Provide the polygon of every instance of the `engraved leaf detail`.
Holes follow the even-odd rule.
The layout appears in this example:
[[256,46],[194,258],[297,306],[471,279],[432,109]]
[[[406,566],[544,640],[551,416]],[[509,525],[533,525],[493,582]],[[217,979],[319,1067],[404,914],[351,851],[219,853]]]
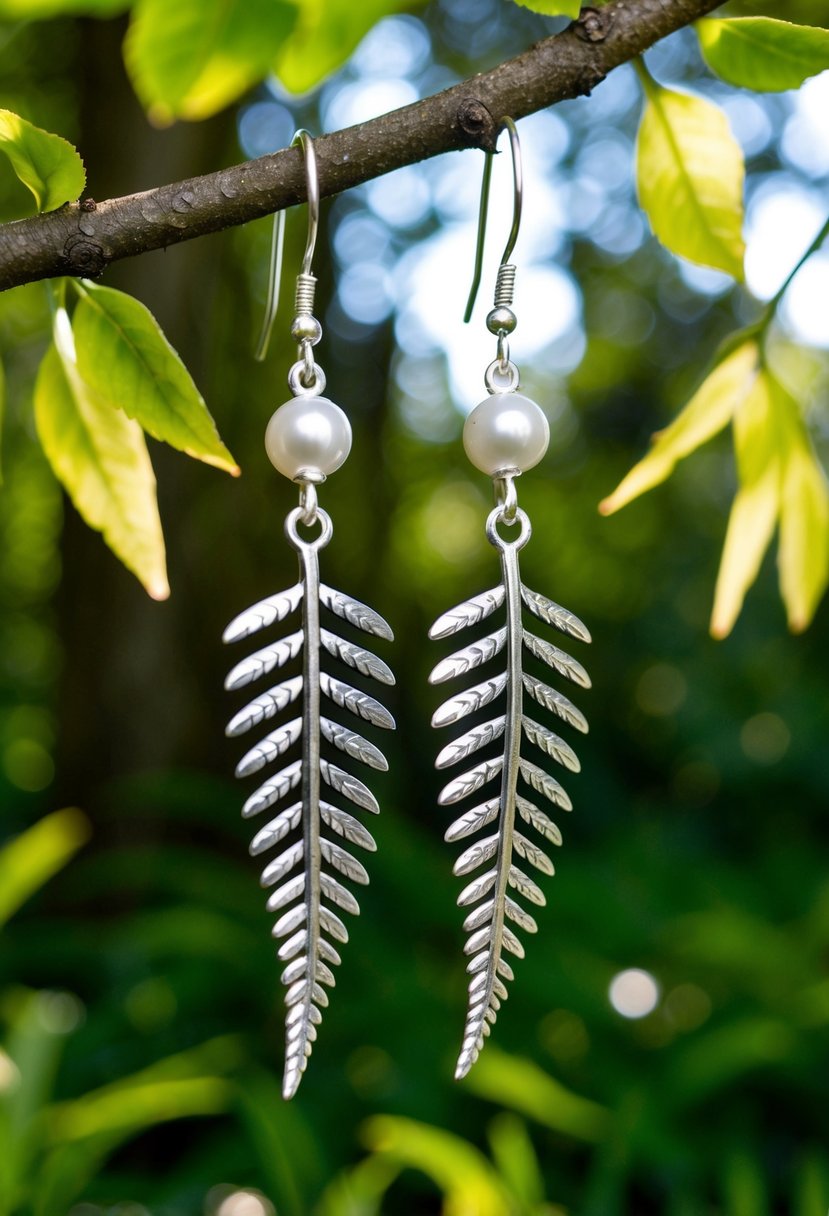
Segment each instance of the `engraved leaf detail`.
[[258,631],[284,619],[296,609],[302,597],[303,590],[301,582],[291,588],[260,601],[237,616],[226,628],[223,635],[223,642],[230,643],[244,639]]
[[[232,667],[225,686],[238,690],[301,657],[301,673],[289,676],[253,699],[233,716],[226,733],[235,737],[279,715],[293,703],[301,701],[301,715],[276,725],[240,759],[236,772],[243,777],[263,769],[299,745],[299,755],[270,776],[247,798],[242,811],[246,818],[270,809],[272,815],[251,840],[251,855],[275,852],[262,871],[261,884],[271,889],[266,908],[278,917],[273,927],[286,993],[284,1097],[292,1097],[301,1081],[335,978],[333,968],[341,963],[338,947],[349,940],[341,913],[359,914],[359,904],[345,883],[367,884],[368,873],[351,848],[375,852],[375,839],[354,813],[335,803],[338,797],[358,811],[379,812],[379,803],[367,784],[342,767],[351,758],[376,771],[388,769],[387,761],[378,747],[351,727],[335,720],[338,709],[380,728],[393,729],[395,721],[382,703],[359,688],[321,670],[321,660],[330,658],[357,673],[357,678],[393,685],[395,678],[386,663],[369,649],[322,626],[319,616],[326,610],[354,629],[388,640],[393,636],[387,623],[373,609],[319,582],[318,545],[304,542],[299,546],[300,580],[293,588],[264,599],[236,617],[224,634],[227,641],[238,641],[281,621],[302,606],[301,628],[267,645]],[[334,716],[321,712],[324,697],[334,704]]]
[[580,641],[587,643],[591,642],[591,636],[587,628],[574,614],[540,594],[522,585],[521,590],[522,598],[529,609],[544,622]]
[[[522,603],[541,621],[581,641],[590,641],[586,627],[569,611],[522,585],[518,568],[518,544],[499,539],[495,543],[501,555],[502,584],[444,613],[430,629],[430,638],[445,639],[485,620],[503,605],[506,623],[454,651],[436,665],[429,680],[435,684],[467,676],[500,657],[506,668],[484,677],[442,703],[433,715],[433,726],[450,726],[506,696],[502,716],[473,724],[438,753],[436,768],[446,770],[486,750],[486,754],[442,787],[438,803],[453,806],[479,795],[475,803],[455,817],[445,833],[447,842],[464,842],[453,868],[456,875],[470,878],[457,901],[467,912],[464,922],[470,979],[467,1014],[456,1076],[463,1077],[477,1059],[514,975],[505,955],[523,958],[524,950],[518,932],[536,933],[538,925],[523,903],[542,907],[545,893],[524,867],[550,877],[554,872],[553,862],[535,838],[517,829],[517,822],[551,844],[560,845],[562,835],[553,820],[518,789],[519,779],[555,806],[569,811],[572,804],[561,784],[521,751],[527,746],[571,772],[579,772],[580,764],[570,744],[547,726],[524,713],[524,702],[531,699],[578,731],[588,730],[583,713],[558,691],[524,668],[525,657],[550,669],[552,678],[562,677],[585,689],[591,682],[583,666],[563,650],[523,626]],[[479,801],[485,786],[491,795]]]
[[432,640],[445,638],[482,620],[489,616],[503,603],[505,593],[502,585],[473,597],[445,613],[435,621],[429,632],[429,636]]

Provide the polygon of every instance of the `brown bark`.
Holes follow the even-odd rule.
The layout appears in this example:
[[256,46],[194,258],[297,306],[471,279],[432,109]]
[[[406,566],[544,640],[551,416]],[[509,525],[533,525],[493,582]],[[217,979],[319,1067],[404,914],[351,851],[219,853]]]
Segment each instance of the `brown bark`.
[[[468,81],[366,123],[316,139],[321,195],[329,196],[402,167],[448,151],[474,147],[491,150],[506,114],[517,119],[563,100],[591,92],[614,67],[639,55],[655,42],[716,8],[722,0],[615,0],[600,9],[584,8],[578,21],[516,57]],[[298,148],[290,149],[202,176],[96,204],[90,199],[68,205],[57,211],[0,226],[0,291],[27,282],[64,275],[97,276],[112,262],[247,222],[300,202],[304,197],[303,156]]]

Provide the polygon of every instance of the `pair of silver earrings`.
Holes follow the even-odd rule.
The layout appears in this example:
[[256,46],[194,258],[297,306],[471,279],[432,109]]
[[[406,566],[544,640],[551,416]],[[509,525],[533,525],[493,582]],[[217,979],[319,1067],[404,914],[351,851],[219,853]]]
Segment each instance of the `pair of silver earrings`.
[[[350,724],[355,717],[375,728],[394,729],[393,717],[378,699],[343,678],[343,667],[381,685],[395,683],[387,663],[359,642],[339,635],[343,621],[356,633],[392,642],[392,629],[376,611],[321,582],[319,556],[334,534],[331,519],[318,502],[317,488],[348,458],[352,431],[343,410],[323,396],[327,380],[313,353],[322,331],[313,314],[315,281],[311,269],[318,222],[319,194],[313,140],[302,130],[293,139],[304,149],[310,222],[291,330],[299,354],[287,377],[293,398],[278,409],[267,426],[266,449],[275,468],[299,486],[299,505],[286,515],[285,534],[300,558],[297,584],[257,603],[234,619],[223,635],[226,642],[237,642],[298,614],[298,628],[235,664],[225,686],[237,691],[299,658],[302,670],[260,694],[233,717],[226,733],[239,736],[301,701],[301,712],[269,731],[238,763],[236,775],[245,778],[274,764],[298,746],[300,754],[254,790],[241,811],[247,819],[285,804],[253,837],[251,854],[277,851],[262,873],[262,886],[272,889],[266,908],[279,916],[274,926],[287,1006],[283,1096],[293,1097],[305,1069],[348,932],[341,913],[358,914],[358,903],[346,883],[367,884],[368,872],[347,845],[374,853],[376,842],[362,822],[339,802],[376,815],[380,808],[368,785],[350,772],[349,760],[380,771],[389,767],[381,751]],[[486,521],[486,536],[500,556],[500,582],[443,614],[428,631],[431,639],[444,640],[501,613],[503,623],[440,660],[429,679],[436,685],[466,676],[500,658],[486,678],[454,694],[435,711],[431,724],[442,729],[468,719],[465,732],[441,749],[435,765],[449,770],[486,749],[493,751],[450,780],[438,798],[443,807],[474,801],[444,832],[448,842],[467,842],[454,864],[455,876],[472,876],[457,899],[466,914],[469,1004],[455,1076],[463,1077],[477,1059],[514,975],[507,955],[524,956],[516,929],[534,933],[538,926],[524,904],[544,905],[545,895],[525,868],[553,874],[552,862],[521,824],[555,845],[562,841],[558,826],[526,794],[533,792],[565,811],[572,805],[560,783],[524,754],[524,740],[560,766],[578,772],[579,762],[569,743],[525,711],[532,702],[581,732],[588,729],[582,713],[563,695],[526,667],[527,656],[585,689],[591,683],[581,664],[524,625],[524,609],[547,625],[582,642],[590,641],[587,629],[572,613],[522,584],[518,556],[531,537],[530,519],[518,505],[516,479],[544,458],[550,430],[541,408],[519,392],[519,371],[510,358],[508,338],[517,325],[512,305],[516,266],[509,261],[519,230],[522,196],[520,144],[513,120],[504,118],[511,144],[514,184],[514,221],[498,272],[494,303],[486,324],[497,340],[496,357],[484,373],[488,396],[467,417],[463,438],[468,459],[493,480],[496,502]],[[466,315],[469,320],[481,275],[492,159],[487,153],[482,187],[475,275]],[[266,343],[279,285],[274,276],[262,344]],[[274,229],[274,251],[280,261],[284,215]],[[325,670],[331,658],[341,665],[337,676]]]

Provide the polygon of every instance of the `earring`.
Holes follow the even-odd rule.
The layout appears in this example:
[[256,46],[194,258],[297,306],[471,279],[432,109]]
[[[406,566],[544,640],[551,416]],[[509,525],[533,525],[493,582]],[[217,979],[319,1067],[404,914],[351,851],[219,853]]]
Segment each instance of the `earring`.
[[[487,327],[497,338],[497,356],[484,375],[489,396],[468,415],[463,432],[464,449],[472,464],[493,478],[497,504],[486,520],[486,536],[500,556],[501,583],[444,613],[429,630],[431,639],[446,639],[504,609],[505,623],[440,661],[429,678],[433,684],[464,676],[506,651],[506,667],[446,701],[436,711],[431,722],[436,728],[451,725],[504,697],[504,712],[494,719],[481,721],[444,747],[435,761],[439,771],[451,767],[498,740],[498,751],[450,781],[439,795],[440,805],[458,804],[497,780],[500,792],[459,815],[444,834],[448,842],[462,841],[492,824],[496,829],[466,846],[454,864],[454,874],[465,877],[487,865],[460,893],[458,905],[472,908],[464,922],[470,979],[467,1016],[455,1077],[464,1077],[479,1056],[514,973],[504,954],[524,957],[524,948],[510,924],[532,933],[537,931],[536,921],[509,891],[538,906],[546,902],[541,888],[519,865],[525,862],[545,874],[553,874],[552,860],[515,826],[520,819],[553,844],[562,843],[558,826],[519,790],[519,779],[561,809],[571,810],[571,801],[558,781],[524,755],[524,737],[553,761],[576,773],[581,766],[569,744],[524,711],[528,697],[583,733],[588,726],[581,712],[565,697],[524,667],[527,655],[586,689],[591,682],[579,662],[523,626],[522,604],[541,621],[580,641],[591,641],[587,629],[573,614],[522,584],[518,556],[531,537],[530,519],[517,503],[516,478],[542,460],[549,443],[549,423],[538,405],[519,392],[519,370],[510,360],[508,338],[517,325],[512,306],[516,267],[509,262],[518,234],[523,196],[520,146],[514,121],[504,118],[510,137],[514,183],[513,224],[498,272],[493,309],[487,317]],[[493,154],[487,154],[482,187],[475,273],[465,318],[469,320],[480,280]]]
[[[261,785],[245,802],[242,813],[246,819],[272,808],[295,789],[300,796],[255,834],[249,852],[257,856],[279,845],[284,847],[266,866],[260,879],[264,888],[274,887],[266,908],[280,913],[272,932],[278,940],[287,1012],[283,1096],[290,1099],[299,1086],[334,979],[331,967],[341,962],[337,946],[349,937],[339,911],[359,914],[358,902],[336,874],[363,885],[369,877],[361,862],[333,837],[374,852],[376,841],[356,817],[326,799],[335,794],[374,814],[380,807],[368,786],[322,754],[337,750],[377,771],[389,768],[381,751],[357,732],[324,713],[323,699],[375,726],[394,729],[394,721],[386,708],[371,696],[321,669],[323,651],[364,676],[391,686],[395,679],[388,665],[370,651],[323,626],[321,618],[339,617],[356,630],[390,640],[393,631],[374,610],[320,582],[319,553],[333,538],[332,518],[318,505],[317,487],[346,461],[351,445],[351,427],[342,409],[323,396],[327,379],[312,355],[323,331],[313,312],[316,280],[311,271],[318,224],[319,194],[313,139],[300,130],[292,142],[303,147],[307,182],[308,234],[301,272],[297,278],[295,314],[290,334],[298,344],[298,358],[287,377],[293,397],[275,412],[266,428],[266,452],[278,471],[299,485],[299,506],[288,512],[284,532],[299,558],[299,580],[293,587],[260,601],[232,621],[223,635],[226,643],[245,639],[301,610],[301,627],[241,660],[227,676],[226,689],[237,690],[301,657],[301,670],[258,696],[233,717],[225,733],[235,737],[272,718],[302,697],[302,714],[276,727],[246,753],[235,770],[240,778],[256,773],[299,745],[300,755]],[[265,348],[278,294],[284,213],[279,214],[274,231],[270,299],[259,352]]]

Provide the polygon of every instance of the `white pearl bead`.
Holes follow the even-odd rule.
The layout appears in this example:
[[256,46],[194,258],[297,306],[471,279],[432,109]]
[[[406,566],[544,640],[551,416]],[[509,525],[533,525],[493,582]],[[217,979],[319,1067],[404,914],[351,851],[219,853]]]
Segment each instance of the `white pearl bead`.
[[545,454],[549,443],[549,426],[546,416],[536,403],[522,394],[514,392],[492,394],[474,408],[466,419],[463,435],[464,448],[469,459],[477,468],[491,476],[496,476],[510,470],[524,472],[538,464]]
[[334,403],[323,397],[307,396],[295,398],[280,406],[272,416],[266,429],[265,446],[269,458],[278,471],[292,480],[302,479],[319,480],[340,468],[350,452],[352,439],[351,426],[345,413]]

